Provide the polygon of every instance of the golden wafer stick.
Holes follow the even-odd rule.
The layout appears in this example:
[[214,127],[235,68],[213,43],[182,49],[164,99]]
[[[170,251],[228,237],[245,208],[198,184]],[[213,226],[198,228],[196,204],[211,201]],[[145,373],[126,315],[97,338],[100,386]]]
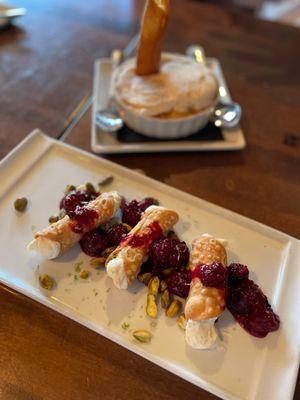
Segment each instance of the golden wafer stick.
[[140,34],[140,42],[137,50],[136,65],[136,74],[141,76],[153,74],[159,72],[160,61],[161,59],[162,42],[166,28],[169,11],[169,0],[147,0],[142,20]]

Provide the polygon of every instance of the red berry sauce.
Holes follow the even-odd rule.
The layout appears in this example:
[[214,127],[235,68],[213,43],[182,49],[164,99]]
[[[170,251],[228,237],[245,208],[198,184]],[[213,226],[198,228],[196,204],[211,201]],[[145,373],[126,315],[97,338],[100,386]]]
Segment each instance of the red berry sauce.
[[163,236],[163,232],[158,222],[157,221],[153,221],[152,223],[148,225],[148,232],[143,235],[135,235],[129,234],[123,239],[121,243],[125,245],[129,245],[132,247],[143,247],[150,246],[152,242],[159,239]]
[[256,337],[263,338],[270,332],[278,330],[280,325],[279,317],[274,313],[269,303],[267,298],[259,287],[253,281],[248,278],[248,268],[240,264],[231,264],[228,268],[228,289],[227,306],[230,311],[236,320],[247,332]]
[[181,242],[171,239],[167,238],[163,238],[153,242],[150,249],[149,259],[153,266],[152,273],[160,278],[164,277],[163,276],[163,270],[171,268],[178,269],[185,268],[188,262],[189,258],[189,250],[185,242]]
[[99,192],[88,192],[83,190],[79,191],[73,190],[66,194],[61,200],[59,205],[60,209],[65,209],[66,213],[68,214],[76,209],[77,206],[82,206],[93,200],[99,196]]
[[77,206],[74,211],[69,211],[68,214],[70,218],[73,222],[72,229],[75,233],[84,233],[94,228],[95,221],[98,217],[98,215],[97,211],[87,208],[89,207],[83,206]]
[[191,272],[191,279],[197,278],[196,277],[200,279],[201,283],[205,286],[209,287],[224,288],[227,286],[227,269],[220,262],[216,262],[208,265],[204,264],[200,264],[195,267]]
[[129,202],[124,201],[121,206],[122,212],[122,223],[126,223],[132,227],[133,227],[140,221],[142,213],[150,206],[158,203],[157,202],[156,200],[152,198],[146,198],[138,202],[137,200],[133,200]]

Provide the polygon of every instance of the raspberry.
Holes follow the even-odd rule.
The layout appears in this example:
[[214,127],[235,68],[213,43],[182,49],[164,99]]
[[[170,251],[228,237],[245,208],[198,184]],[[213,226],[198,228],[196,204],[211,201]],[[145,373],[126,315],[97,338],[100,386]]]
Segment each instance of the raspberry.
[[88,255],[92,257],[100,257],[102,253],[108,246],[108,239],[104,232],[97,229],[84,234],[80,242],[80,245],[83,251]]
[[150,260],[152,261],[154,270],[159,273],[163,270],[167,268],[174,268],[176,269],[185,267],[188,262],[189,258],[189,251],[187,246],[185,242],[178,242],[172,239],[163,238],[153,243],[150,249]]
[[167,284],[170,293],[172,293],[178,296],[186,299],[189,293],[191,278],[190,271],[188,270],[180,270],[178,271],[174,270],[165,280]]
[[129,203],[125,202],[122,207],[122,223],[126,223],[132,227],[136,225],[139,221],[141,216],[141,211],[136,200],[133,200]]
[[82,206],[86,204],[90,201],[96,199],[94,198],[98,197],[99,193],[93,192],[79,191],[73,190],[65,195],[60,202],[60,206],[59,204],[60,209],[65,209],[67,214],[75,210],[77,206]]
[[228,279],[230,282],[239,281],[245,279],[249,277],[249,271],[247,266],[237,263],[233,263],[228,266]]
[[153,198],[147,197],[149,198],[145,198],[139,202],[139,207],[142,212],[143,212],[149,207],[152,205],[158,205],[158,201]]
[[204,286],[211,287],[216,287],[221,288],[226,287],[227,283],[227,270],[220,262],[216,262],[210,265],[202,264],[195,267],[192,273],[192,278],[196,277],[200,278],[201,282]]
[[141,217],[142,213],[143,212],[151,205],[155,204],[156,200],[152,198],[145,198],[139,202],[136,200],[132,200],[132,201],[128,203],[129,202],[123,201],[121,206],[123,214],[122,215],[122,222],[127,224],[133,227],[134,226],[138,223]]
[[126,236],[127,232],[126,228],[121,224],[119,224],[112,227],[106,232],[105,236],[107,237],[108,245],[111,246],[118,246],[122,239]]

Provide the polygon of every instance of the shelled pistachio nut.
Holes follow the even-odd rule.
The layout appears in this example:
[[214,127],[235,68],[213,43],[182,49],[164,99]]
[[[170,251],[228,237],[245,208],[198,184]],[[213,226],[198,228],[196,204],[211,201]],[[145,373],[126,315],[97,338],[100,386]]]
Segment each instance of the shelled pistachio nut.
[[147,315],[152,318],[156,318],[158,313],[158,310],[157,305],[155,300],[155,296],[152,294],[148,294],[147,296],[147,300],[146,311]]
[[146,330],[138,329],[140,330],[135,330],[133,333],[133,337],[137,340],[143,343],[149,343],[151,340],[152,336],[150,332]]
[[182,308],[182,303],[178,300],[176,299],[172,301],[169,306],[166,310],[166,315],[171,318],[176,316],[180,312]]

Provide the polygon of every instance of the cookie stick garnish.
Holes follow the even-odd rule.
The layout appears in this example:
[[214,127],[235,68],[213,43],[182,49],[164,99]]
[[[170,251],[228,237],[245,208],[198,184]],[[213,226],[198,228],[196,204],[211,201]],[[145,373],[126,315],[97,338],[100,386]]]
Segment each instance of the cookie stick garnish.
[[112,278],[115,285],[116,286],[121,289],[125,289],[133,282],[140,270],[141,264],[147,260],[150,246],[153,241],[159,238],[175,225],[178,220],[178,214],[171,210],[158,206],[149,206],[143,214],[142,218],[139,222],[130,232],[116,249],[110,255],[107,259],[106,264],[107,274]]
[[161,56],[162,42],[166,27],[168,15],[169,15],[169,0],[147,0],[142,20],[140,34],[140,42],[137,50],[136,63],[136,75],[150,75],[159,72]]
[[72,247],[74,245],[79,242],[85,232],[96,228],[102,224],[109,221],[114,216],[120,205],[121,201],[121,196],[116,192],[108,192],[103,193],[94,200],[90,201],[87,205],[80,207],[80,212],[82,213],[86,212],[93,218],[89,218],[89,224],[87,225],[80,226],[76,220],[77,219],[72,219],[67,215],[60,220],[52,224],[43,230],[35,233],[33,241],[28,246],[28,250],[36,251],[38,253],[45,259],[53,259]]
[[226,293],[227,273],[226,267],[227,261],[227,256],[225,248],[220,241],[209,235],[204,235],[193,241],[190,257],[190,266],[192,278],[189,295],[185,307],[185,315],[187,320],[185,337],[187,342],[191,347],[199,349],[206,349],[211,347],[217,339],[217,335],[214,324],[217,318],[221,315],[225,308]]

